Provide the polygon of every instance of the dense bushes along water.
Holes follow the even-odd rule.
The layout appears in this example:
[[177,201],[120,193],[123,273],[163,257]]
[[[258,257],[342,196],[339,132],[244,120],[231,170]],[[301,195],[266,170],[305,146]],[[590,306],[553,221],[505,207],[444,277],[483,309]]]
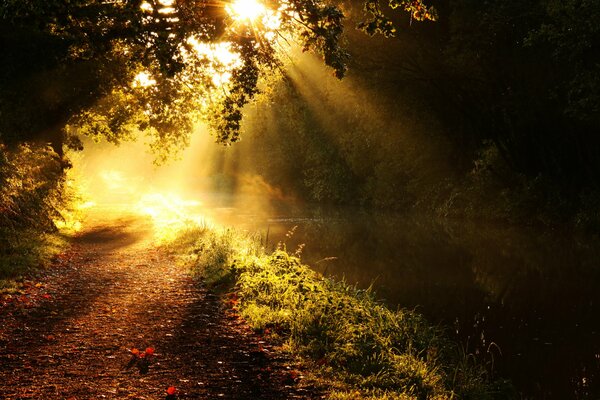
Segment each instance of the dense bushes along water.
[[229,302],[254,329],[267,333],[283,343],[286,350],[301,357],[315,367],[317,379],[327,386],[330,398],[341,399],[491,399],[512,397],[512,387],[504,381],[492,381],[482,365],[478,365],[454,343],[445,338],[443,330],[427,323],[420,314],[406,310],[393,311],[378,301],[370,290],[360,290],[345,283],[326,278],[302,264],[298,254],[290,254],[282,244],[271,254],[266,253],[257,238],[245,237],[230,230],[222,232],[198,228],[186,232],[170,246],[210,287],[232,292]]

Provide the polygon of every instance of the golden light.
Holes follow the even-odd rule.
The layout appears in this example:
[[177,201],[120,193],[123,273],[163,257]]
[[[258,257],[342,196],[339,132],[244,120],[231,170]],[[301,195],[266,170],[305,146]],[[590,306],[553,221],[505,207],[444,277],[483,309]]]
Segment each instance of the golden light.
[[277,32],[282,27],[282,12],[286,11],[283,6],[276,10],[269,9],[263,4],[255,0],[237,0],[224,7],[235,23],[230,28],[232,32],[241,33],[235,31],[241,29],[243,30],[249,27],[254,31],[255,35],[269,42],[275,42],[277,37],[282,35]]
[[138,206],[142,214],[146,214],[156,218],[160,217],[160,218],[168,220],[176,220],[189,218],[194,213],[190,213],[189,209],[201,206],[201,202],[194,200],[185,200],[175,193],[149,193],[142,196]]
[[70,214],[62,213],[62,218],[57,224],[63,230],[76,231],[99,222],[103,223],[109,219],[121,219],[132,222],[125,229],[140,229],[147,239],[152,239],[158,242],[167,242],[177,237],[181,232],[194,227],[211,228],[218,225],[215,222],[219,214],[212,202],[212,169],[211,162],[214,152],[218,151],[213,144],[213,140],[206,132],[204,126],[200,126],[181,158],[159,168],[152,163],[154,157],[146,148],[143,141],[125,142],[118,146],[103,142],[98,143],[89,138],[84,138],[85,151],[71,154],[74,166],[66,183],[77,190],[78,202]]
[[227,42],[212,43],[200,42],[192,38],[187,41],[193,46],[193,48],[198,56],[207,58],[214,63],[223,65],[224,66],[230,66],[233,68],[239,67],[241,64],[240,54],[231,50],[231,43]]
[[143,88],[151,86],[155,84],[156,84],[156,82],[148,72],[139,72],[135,77],[132,83],[132,87],[136,88],[139,87],[143,87]]
[[197,57],[209,60],[208,70],[212,77],[213,84],[218,87],[223,85],[229,82],[231,77],[231,71],[241,66],[242,62],[239,53],[232,51],[231,43],[227,42],[211,43],[202,42],[193,37],[189,37],[188,42],[194,50],[196,58]]
[[127,182],[122,171],[116,170],[104,170],[99,173],[99,176],[104,184],[108,190],[113,191],[122,189],[127,187]]
[[255,0],[237,0],[232,3],[226,7],[227,12],[236,20],[241,21],[245,21],[252,22],[258,19],[267,13],[267,10],[264,5]]
[[158,13],[163,14],[172,14],[176,12],[176,9],[173,7],[163,7],[158,10]]
[[[166,14],[175,12],[174,4],[175,6],[175,0],[159,0],[157,5],[159,6],[158,12]],[[140,9],[147,12],[153,12],[154,6],[150,3],[145,1],[140,4]]]
[[193,200],[184,200],[178,194],[172,193],[149,193],[142,196],[139,202],[134,206],[134,210],[139,214],[149,216],[152,220],[154,225],[155,239],[159,242],[169,242],[176,238],[179,232],[183,230],[194,226],[203,227],[214,226],[213,222],[204,215],[200,213],[201,202]]

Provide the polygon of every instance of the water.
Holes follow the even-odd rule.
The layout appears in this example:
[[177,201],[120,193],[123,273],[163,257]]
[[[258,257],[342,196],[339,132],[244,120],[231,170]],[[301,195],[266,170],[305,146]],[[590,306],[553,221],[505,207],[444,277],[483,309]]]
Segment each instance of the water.
[[[364,287],[372,284],[378,295],[389,305],[415,309],[427,316],[431,322],[445,326],[449,335],[460,343],[464,351],[485,363],[492,374],[511,379],[526,399],[600,399],[600,241],[586,237],[575,237],[562,232],[485,224],[474,221],[453,221],[397,215],[368,214],[357,211],[296,210],[286,205],[263,214],[246,207],[228,207],[213,210],[216,220],[253,231],[259,231],[272,248],[281,241],[292,251],[303,243],[302,259],[316,270]],[[285,236],[294,226],[295,230],[291,238]]]

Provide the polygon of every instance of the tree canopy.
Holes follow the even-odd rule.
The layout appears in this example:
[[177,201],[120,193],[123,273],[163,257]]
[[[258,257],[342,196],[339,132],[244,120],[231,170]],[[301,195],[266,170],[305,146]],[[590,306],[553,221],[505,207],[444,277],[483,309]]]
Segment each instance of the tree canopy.
[[[342,78],[346,72],[348,55],[343,45],[344,19],[343,5],[326,0],[237,0],[232,2],[197,0],[6,0],[0,7],[0,39],[4,59],[0,68],[0,138],[8,143],[42,137],[62,145],[69,132],[76,131],[115,142],[144,132],[152,138],[151,145],[162,158],[186,143],[195,121],[206,121],[217,141],[226,144],[239,140],[243,107],[259,92],[261,79],[279,70],[286,50],[293,42],[304,50],[319,53],[337,77]],[[416,20],[435,20],[435,11],[420,0],[390,0],[383,4],[376,0],[365,0],[364,17],[359,28],[370,34],[394,35],[395,27],[388,15],[390,10],[402,8]]]

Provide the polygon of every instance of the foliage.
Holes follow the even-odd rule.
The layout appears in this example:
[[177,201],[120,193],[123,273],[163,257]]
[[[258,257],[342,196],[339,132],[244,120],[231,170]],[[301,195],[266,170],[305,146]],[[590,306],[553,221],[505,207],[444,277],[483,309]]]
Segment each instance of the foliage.
[[43,231],[50,231],[54,229],[53,220],[60,217],[59,209],[62,205],[61,189],[64,184],[61,164],[56,154],[50,148],[39,148],[29,145],[21,145],[16,149],[10,152],[4,145],[0,145],[0,197],[2,206],[0,216],[0,225],[3,229],[12,230],[22,227],[29,227]]
[[596,2],[580,1],[492,1],[486,3],[458,0],[453,2],[450,18],[450,40],[446,50],[446,64],[455,80],[453,100],[463,124],[468,124],[466,136],[478,138],[474,143],[490,140],[496,145],[502,158],[517,172],[532,178],[540,176],[568,187],[568,191],[575,192],[597,180],[600,164],[597,156],[600,145],[596,134],[600,126],[597,116],[599,89],[597,78],[599,37],[597,23],[599,9]]
[[64,247],[64,242],[56,234],[55,222],[63,219],[62,215],[68,201],[68,191],[64,190],[65,183],[61,163],[57,155],[49,148],[30,145],[22,145],[10,150],[5,145],[0,145],[0,275],[1,285],[8,285],[5,279],[14,278],[25,272],[29,268],[45,264]]
[[[39,136],[52,140],[56,151],[60,153],[64,135],[59,132],[66,123],[94,137],[104,137],[115,142],[144,132],[150,137],[153,149],[165,158],[175,149],[187,144],[194,122],[201,118],[208,123],[219,142],[230,143],[238,140],[241,126],[242,108],[257,95],[260,81],[277,70],[285,53],[277,49],[289,46],[290,41],[298,42],[304,51],[317,52],[340,79],[346,73],[348,56],[342,45],[344,15],[338,6],[326,0],[271,0],[265,2],[262,14],[254,20],[246,20],[227,11],[228,3],[217,4],[201,0],[154,1],[124,0],[109,2],[94,0],[54,1],[4,1],[0,7],[0,40],[6,49],[0,72],[0,111],[8,117],[0,125],[0,132],[17,142]],[[434,18],[420,0],[395,0],[389,6],[405,8],[418,19]],[[367,7],[377,20],[385,17],[372,0]],[[35,108],[45,118],[26,120]],[[135,82],[141,73],[148,77],[146,82]]]
[[600,27],[595,23],[600,17],[600,8],[596,2],[590,0],[580,1],[562,1],[550,0],[542,3],[547,16],[537,28],[532,30],[526,40],[525,44],[532,47],[544,45],[550,48],[552,57],[566,75],[557,83],[562,93],[566,94],[566,113],[578,120],[598,123],[600,112],[600,58],[598,54]]
[[[367,0],[364,5],[364,10],[370,15],[369,19],[358,24],[358,27],[370,35],[381,34],[388,38],[396,35],[397,29],[392,20],[382,11],[379,0]],[[437,12],[432,6],[426,6],[422,1],[409,1],[389,0],[388,4],[389,8],[394,9],[401,7],[410,14],[412,20],[413,18],[418,21],[429,20],[435,21],[437,18]]]
[[408,399],[448,399],[453,398],[480,399],[509,397],[508,390],[498,392],[485,382],[483,370],[469,361],[443,335],[440,330],[431,326],[417,313],[406,310],[392,311],[377,301],[370,290],[359,290],[344,283],[325,278],[305,265],[295,256],[288,253],[283,245],[272,254],[265,254],[255,241],[230,232],[221,233],[205,230],[201,232],[191,231],[181,237],[188,245],[176,248],[199,275],[212,285],[230,287],[235,284],[235,293],[229,302],[256,329],[263,332],[272,332],[285,340],[288,349],[321,367],[320,373],[328,377],[328,387],[340,387],[331,393],[331,398]]
[[[283,188],[302,199],[322,203],[349,204],[383,209],[433,211],[446,216],[462,216],[544,224],[567,221],[589,227],[597,226],[594,208],[600,174],[600,146],[596,106],[598,41],[595,2],[565,2],[479,1],[458,0],[437,5],[440,23],[419,25],[391,40],[351,36],[349,50],[353,56],[350,78],[339,85],[304,55],[287,80],[274,87],[271,105],[259,105],[246,130],[252,140],[237,145],[246,159],[242,168],[263,176],[270,185]],[[362,17],[357,6],[350,13],[356,19]]]

